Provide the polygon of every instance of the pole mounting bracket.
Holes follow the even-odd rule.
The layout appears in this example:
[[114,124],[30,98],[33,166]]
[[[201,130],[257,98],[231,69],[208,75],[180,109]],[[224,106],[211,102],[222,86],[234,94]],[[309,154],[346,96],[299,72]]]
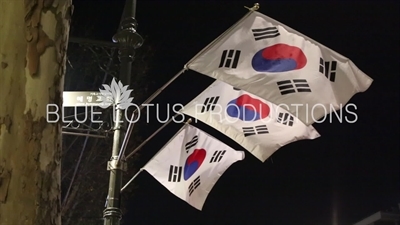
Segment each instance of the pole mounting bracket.
[[121,170],[125,172],[127,171],[127,162],[123,160],[117,160],[118,157],[112,157],[110,161],[108,161],[107,165],[107,169],[108,171],[113,170]]

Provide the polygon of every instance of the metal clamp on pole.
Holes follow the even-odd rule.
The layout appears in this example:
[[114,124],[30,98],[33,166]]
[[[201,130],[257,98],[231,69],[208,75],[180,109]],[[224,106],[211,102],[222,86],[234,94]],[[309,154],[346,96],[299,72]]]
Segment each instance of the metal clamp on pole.
[[120,170],[126,172],[127,170],[127,162],[124,160],[118,160],[118,156],[112,156],[110,160],[109,162],[108,160],[107,169],[108,171],[113,170]]

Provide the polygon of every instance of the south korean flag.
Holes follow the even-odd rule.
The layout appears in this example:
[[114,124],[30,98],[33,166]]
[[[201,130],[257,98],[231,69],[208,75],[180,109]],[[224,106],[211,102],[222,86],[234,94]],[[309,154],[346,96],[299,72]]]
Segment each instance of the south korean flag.
[[208,194],[215,184],[225,171],[234,163],[238,161],[243,160],[245,155],[243,151],[236,151],[203,131],[190,125],[186,125],[186,127],[171,139],[143,168],[172,193],[192,206],[201,211]]

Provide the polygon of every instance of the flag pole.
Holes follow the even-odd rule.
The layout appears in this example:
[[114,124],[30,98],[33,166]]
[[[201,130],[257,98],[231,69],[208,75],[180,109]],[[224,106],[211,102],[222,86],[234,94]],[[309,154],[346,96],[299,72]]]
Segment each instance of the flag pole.
[[142,168],[126,183],[121,189],[120,192],[121,194],[133,181],[144,169]]
[[251,8],[245,6],[245,8],[249,10],[250,11],[246,14],[238,21],[226,30],[219,36],[215,39],[199,52],[190,60],[184,65],[185,70],[189,69],[188,66],[190,64],[197,58],[201,55],[206,51],[213,47],[214,45],[222,39],[226,37],[228,33],[229,33],[234,29],[243,21],[255,11],[259,9],[260,6],[259,3],[255,3],[253,7]]
[[258,10],[260,6],[259,3],[254,3],[253,7],[251,8],[245,6],[243,7],[251,11],[257,11]]
[[156,135],[164,128],[170,123],[172,122],[172,120],[179,114],[174,115],[170,120],[169,120],[165,123],[159,128],[151,135],[145,140],[129,154],[124,158],[127,159],[134,155],[137,151],[141,149],[141,147],[142,147]]
[[[155,157],[157,156],[159,152],[173,140],[176,136],[192,122],[191,118],[189,118],[185,123],[166,144],[165,143],[161,149],[147,162],[149,162]],[[172,121],[172,119],[171,119],[161,127],[148,138],[131,153],[125,158],[127,158],[131,156],[137,151],[153,137],[164,127]],[[144,170],[144,165],[121,189],[120,192],[122,193],[123,190],[127,188],[128,185],[132,183],[135,178]],[[145,167],[147,164],[146,162]]]
[[127,128],[126,133],[122,142],[119,154],[117,159],[117,163],[119,163],[125,151],[131,134],[133,130],[133,126],[134,124],[132,122],[138,110],[140,111],[144,108],[146,104],[150,103],[155,98],[168,86],[182,74],[188,69],[184,68],[173,77],[166,83],[155,92],[147,99],[137,108],[133,111],[130,121],[128,121],[129,124]]

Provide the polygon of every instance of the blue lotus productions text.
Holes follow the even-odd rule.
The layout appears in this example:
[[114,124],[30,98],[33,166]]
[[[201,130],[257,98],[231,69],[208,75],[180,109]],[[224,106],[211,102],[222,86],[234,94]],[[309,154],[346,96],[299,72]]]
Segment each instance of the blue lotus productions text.
[[[240,108],[233,103],[227,106],[237,108],[233,110],[240,113],[242,117],[247,119],[244,122],[241,118],[228,115],[226,106],[216,104],[212,111],[204,112],[204,105],[200,104],[194,105],[194,108],[185,109],[181,103],[176,104],[168,104],[164,105],[154,104],[143,104],[139,106],[135,104],[131,104],[127,110],[123,110],[123,120],[136,123],[145,115],[147,124],[151,120],[155,120],[160,123],[165,123],[172,120],[176,123],[181,123],[185,121],[184,116],[176,116],[183,114],[182,111],[188,110],[189,114],[193,116],[195,121],[202,118],[208,117],[206,114],[213,117],[213,120],[219,121],[225,123],[233,123],[237,122],[246,123],[251,123],[255,121],[268,123],[272,120],[276,120],[277,115],[284,110],[289,110],[289,105],[281,104],[275,107],[269,108],[267,113],[262,112],[263,108],[259,106],[257,110],[254,105],[246,104]],[[337,106],[329,105],[329,106],[318,104],[311,106],[299,104],[293,104],[292,108],[306,107],[306,113],[305,117],[307,122],[312,119],[314,123],[322,123],[328,120],[331,124],[335,119],[340,123],[354,123],[358,121],[358,116],[354,111],[358,109],[355,104],[349,103],[350,104]],[[94,111],[99,108],[95,106],[88,106],[68,107],[72,112],[66,118],[65,109],[67,107],[62,107],[61,113],[59,107],[55,104],[48,104],[46,110],[46,119],[48,123],[58,123],[61,119],[63,123],[70,123],[74,121],[79,123],[83,123],[89,120],[93,123],[104,123],[102,112]],[[325,115],[321,118],[314,117],[314,111],[318,109],[322,109]],[[113,122],[117,121],[114,107],[112,115]],[[259,115],[274,115],[259,119]],[[155,111],[155,116],[150,116],[150,111]],[[132,111],[135,111],[135,116],[132,118]],[[295,112],[292,116],[298,117]],[[243,107],[247,108],[249,110],[243,110]],[[141,110],[147,110],[144,112]]]

